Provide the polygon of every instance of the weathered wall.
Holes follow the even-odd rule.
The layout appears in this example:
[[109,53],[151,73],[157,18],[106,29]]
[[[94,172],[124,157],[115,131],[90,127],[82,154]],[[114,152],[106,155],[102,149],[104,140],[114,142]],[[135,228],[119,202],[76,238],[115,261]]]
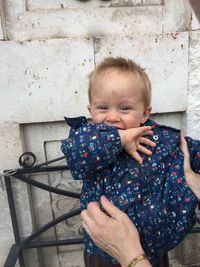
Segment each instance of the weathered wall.
[[[147,69],[153,85],[153,111],[157,120],[183,129],[187,134],[195,138],[200,138],[200,36],[199,25],[186,0],[134,0],[130,1],[120,0],[107,1],[93,0],[85,2],[70,0],[59,1],[25,0],[6,0],[0,2],[0,100],[0,171],[18,167],[17,159],[23,152],[28,150],[35,153],[39,162],[51,159],[61,155],[60,150],[60,142],[67,134],[68,130],[63,121],[63,115],[74,116],[82,114],[87,115],[87,75],[102,58],[109,55],[130,57]],[[46,222],[78,206],[78,202],[34,189],[20,183],[14,182],[15,197],[17,206],[18,218],[21,228],[21,235],[26,236],[31,233],[33,228],[40,226]],[[42,249],[37,251],[31,251],[25,254],[27,266],[70,266],[83,266],[81,247],[72,247],[67,247]],[[0,267],[4,263],[10,247],[14,242],[4,183],[0,184],[0,248]],[[184,264],[200,264],[198,236],[192,236],[185,240],[171,255],[171,262],[172,266]],[[77,218],[72,221],[64,222],[43,235],[43,239],[62,238],[73,236],[80,236],[81,231],[80,222]],[[74,182],[68,171],[49,175],[36,175],[36,179],[61,188],[78,191],[81,185]]]

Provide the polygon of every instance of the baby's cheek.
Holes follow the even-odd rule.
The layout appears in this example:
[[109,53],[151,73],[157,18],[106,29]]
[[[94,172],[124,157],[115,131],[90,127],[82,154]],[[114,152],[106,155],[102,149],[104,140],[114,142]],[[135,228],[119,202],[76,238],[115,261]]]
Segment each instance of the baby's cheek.
[[100,123],[104,122],[105,118],[105,115],[96,113],[92,116],[92,121],[95,123]]

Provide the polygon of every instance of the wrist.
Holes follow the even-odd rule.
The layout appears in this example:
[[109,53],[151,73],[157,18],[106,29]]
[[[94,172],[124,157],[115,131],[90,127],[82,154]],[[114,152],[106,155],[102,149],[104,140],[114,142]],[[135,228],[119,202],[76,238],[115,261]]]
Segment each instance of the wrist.
[[124,257],[122,259],[121,257],[120,263],[122,267],[127,267],[128,265],[131,261],[131,260],[139,255],[144,254],[144,250],[142,248],[142,247],[136,250],[135,248],[131,250],[125,252],[128,252],[124,255],[120,255]]
[[149,260],[151,259],[143,253],[135,257],[131,260],[127,266],[128,267],[150,267],[151,265]]
[[124,147],[126,140],[125,130],[118,130],[118,131],[120,138],[122,146],[123,147]]

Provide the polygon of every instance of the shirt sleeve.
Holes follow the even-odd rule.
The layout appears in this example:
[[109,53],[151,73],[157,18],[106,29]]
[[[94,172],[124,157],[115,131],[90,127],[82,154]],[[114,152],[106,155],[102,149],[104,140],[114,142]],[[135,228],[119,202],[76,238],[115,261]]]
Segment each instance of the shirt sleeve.
[[116,157],[122,150],[121,141],[118,132],[117,128],[113,127],[106,126],[105,124],[94,124],[86,123],[86,124],[77,129],[71,129],[68,139],[62,141],[61,149],[65,156],[67,161],[68,166],[72,174],[75,179],[95,179],[97,171],[102,170],[115,161]]
[[190,157],[191,167],[193,171],[200,174],[200,142],[199,140],[195,140],[189,137],[186,137],[187,143],[188,143],[188,147],[190,155]]

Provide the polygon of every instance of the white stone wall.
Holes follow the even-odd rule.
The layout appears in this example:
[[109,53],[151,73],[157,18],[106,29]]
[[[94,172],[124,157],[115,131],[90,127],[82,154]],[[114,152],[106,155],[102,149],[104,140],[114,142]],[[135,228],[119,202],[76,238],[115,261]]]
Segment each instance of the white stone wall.
[[[187,135],[200,139],[200,27],[186,0],[115,0],[109,1],[91,0],[86,3],[72,0],[55,1],[29,0],[6,0],[0,2],[0,138],[0,173],[4,170],[18,167],[18,158],[23,152],[28,150],[34,152],[37,156],[38,163],[60,156],[60,140],[66,136],[68,131],[63,121],[63,115],[76,116],[83,114],[87,115],[87,75],[102,58],[109,55],[130,57],[146,68],[153,85],[153,109],[155,120],[183,129]],[[21,235],[26,236],[31,233],[33,228],[40,226],[49,220],[66,212],[66,206],[69,210],[78,206],[78,202],[46,193],[28,187],[20,182],[14,182],[15,199]],[[83,266],[81,254],[81,247],[62,247],[58,249],[53,248],[34,250],[25,253],[26,266],[44,266],[62,267]],[[4,182],[0,181],[0,266],[3,266],[10,248],[14,241]],[[171,262],[173,267],[200,263],[199,252],[199,236],[188,237],[171,255]],[[35,179],[64,189],[79,190],[81,185],[74,182],[68,172],[47,175],[37,175]],[[64,238],[68,236],[78,236],[81,230],[79,219],[62,223],[44,235],[43,239]],[[193,263],[187,260],[193,258]]]
[[200,135],[200,81],[200,30],[195,30],[190,33],[190,43],[189,64],[189,74],[188,95],[188,99],[187,118],[187,134],[191,134],[195,138],[199,139]]

